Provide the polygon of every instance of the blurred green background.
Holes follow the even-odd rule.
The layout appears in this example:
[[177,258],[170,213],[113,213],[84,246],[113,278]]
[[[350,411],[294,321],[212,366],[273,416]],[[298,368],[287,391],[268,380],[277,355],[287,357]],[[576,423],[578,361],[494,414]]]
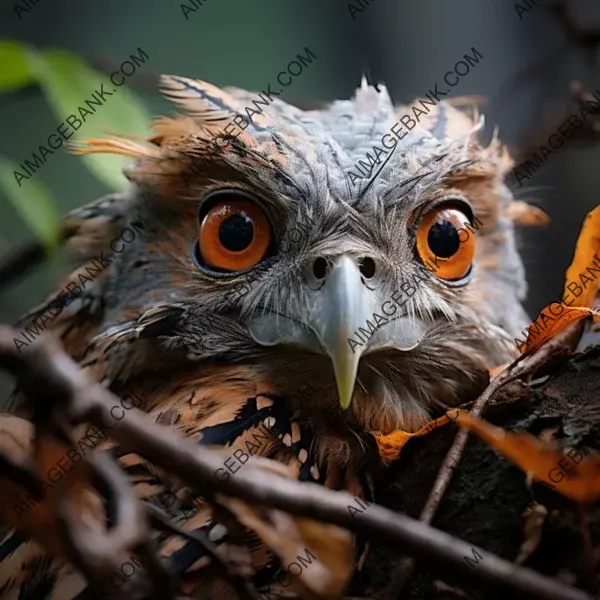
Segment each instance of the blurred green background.
[[[322,102],[351,96],[364,72],[372,83],[385,82],[395,100],[406,103],[428,91],[473,45],[485,58],[455,90],[458,95],[475,94],[489,99],[483,107],[488,135],[498,125],[502,141],[516,148],[534,128],[542,128],[551,111],[568,101],[568,82],[578,78],[592,91],[600,86],[596,49],[586,51],[555,16],[540,5],[519,17],[514,4],[492,0],[377,0],[351,17],[347,3],[339,0],[202,0],[202,6],[184,16],[181,3],[155,0],[106,1],[101,3],[43,0],[26,10],[23,3],[3,3],[0,11],[0,156],[19,165],[65,120],[57,116],[57,89],[68,90],[72,79],[73,110],[96,88],[83,93],[87,80],[77,76],[78,68],[68,72],[62,67],[73,58],[49,51],[66,50],[106,77],[141,46],[150,57],[79,131],[85,137],[94,135],[100,119],[109,119],[110,115],[133,126],[132,107],[139,101],[137,116],[171,114],[175,109],[156,92],[158,75],[165,72],[204,79],[218,85],[233,85],[253,90],[263,89],[306,46],[318,57],[283,93],[282,98],[294,102]],[[531,289],[526,307],[532,315],[560,290],[585,213],[597,204],[596,193],[600,179],[598,149],[567,144],[515,195],[543,207],[552,217],[551,227],[541,230],[523,229],[520,241]],[[98,179],[85,165],[81,157],[68,154],[63,146],[19,189],[20,197],[12,196],[0,171],[0,257],[32,234],[23,217],[46,226],[52,219],[52,208],[40,206],[38,182],[48,190],[60,214],[111,191],[106,178]],[[20,314],[35,305],[56,281],[60,267],[56,261],[29,275],[0,296],[0,322],[13,323]],[[597,26],[600,10],[592,3],[581,0],[568,3],[575,23]],[[11,383],[0,373],[0,402],[6,395]],[[22,65],[14,43],[30,48]],[[28,203],[26,209],[15,210],[15,202]],[[26,75],[31,64],[35,65],[33,76]]]

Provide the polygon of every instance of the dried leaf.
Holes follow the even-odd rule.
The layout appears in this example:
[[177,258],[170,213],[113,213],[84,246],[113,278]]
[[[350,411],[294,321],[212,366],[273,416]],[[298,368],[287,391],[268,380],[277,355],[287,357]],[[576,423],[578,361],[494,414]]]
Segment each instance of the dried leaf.
[[525,525],[524,530],[525,538],[520,547],[518,557],[514,560],[515,564],[522,565],[537,548],[541,540],[543,527],[548,511],[546,507],[539,503],[533,502],[526,510],[523,514],[525,521]]
[[[594,453],[577,462],[566,452],[567,448],[560,448],[553,444],[549,444],[526,432],[516,433],[508,432],[485,421],[474,417],[468,412],[458,409],[457,424],[473,432],[493,448],[514,463],[529,476],[543,482],[560,494],[572,500],[581,502],[594,501],[600,497],[600,453]],[[552,479],[553,472],[557,478],[560,474],[560,479]],[[583,457],[577,451],[576,456]]]
[[[541,331],[539,335],[532,335],[530,330],[526,343],[520,345],[520,349],[524,355],[531,354],[550,339],[559,333],[569,325],[586,318],[592,317],[595,322],[600,322],[600,313],[592,309],[584,307],[569,307],[563,306],[564,310],[557,316],[549,310],[553,303],[542,310],[534,322],[542,324],[549,319],[551,321],[550,325]],[[540,325],[536,328],[539,332]]]
[[[600,255],[600,205],[587,214],[576,244],[574,257],[565,275],[563,298],[572,293],[568,286],[574,283],[582,289],[582,293],[574,298],[570,306],[560,305],[563,310],[558,314],[550,309],[555,303],[551,303],[542,310],[529,328],[527,341],[518,346],[524,355],[530,354],[569,325],[591,315],[596,322],[600,322],[600,314],[593,309],[599,283],[579,286],[578,281],[583,281],[577,278],[593,265],[597,265],[595,256]],[[533,325],[535,325],[535,335],[531,334]],[[586,277],[596,281],[596,276]],[[546,322],[552,323],[547,327]],[[593,274],[588,271],[589,276]]]
[[[307,518],[290,515],[279,510],[253,506],[239,499],[219,496],[218,501],[229,509],[242,524],[257,534],[278,557],[287,573],[283,584],[287,590],[294,589],[305,598],[337,597],[349,581],[354,569],[354,549],[353,536],[346,530],[334,525],[327,524]],[[291,478],[291,473],[280,464],[264,458],[252,457],[249,462],[256,467],[263,468],[275,474]]]
[[[584,273],[589,266],[594,263],[596,255],[600,255],[600,205],[587,214],[577,241],[574,257],[565,275],[564,294],[570,293],[567,286],[572,282],[576,281],[580,273]],[[594,301],[598,287],[598,283],[594,286],[586,287],[581,295],[575,298],[573,306],[590,308],[594,306]]]
[[412,433],[400,430],[396,430],[388,434],[384,435],[378,432],[372,432],[378,446],[380,457],[387,460],[396,460],[399,456],[402,449],[409,439],[422,436],[432,432],[437,427],[447,424],[456,419],[450,418],[447,414],[429,422],[419,430]]

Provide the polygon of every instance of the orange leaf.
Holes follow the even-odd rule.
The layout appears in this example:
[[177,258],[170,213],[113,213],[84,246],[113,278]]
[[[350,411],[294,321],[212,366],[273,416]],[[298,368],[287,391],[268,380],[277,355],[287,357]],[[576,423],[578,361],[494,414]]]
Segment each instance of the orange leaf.
[[[485,421],[474,417],[468,412],[458,409],[457,424],[473,432],[498,452],[502,454],[526,473],[547,484],[560,494],[574,501],[593,501],[600,498],[600,454],[595,453],[584,459],[580,452],[573,450],[567,452],[526,432],[516,433],[508,432]],[[580,459],[577,463],[572,453]]]
[[[576,244],[576,248],[573,260],[565,275],[564,296],[570,292],[567,286],[573,282],[577,282],[577,278],[580,274],[584,273],[589,266],[594,264],[597,259],[596,254],[600,255],[600,204],[588,213],[583,225]],[[593,307],[598,287],[598,283],[587,288],[587,286],[580,295],[576,297],[572,306],[581,307]]]
[[[529,328],[528,332],[527,341],[519,346],[524,355],[530,354],[569,325],[587,317],[592,316],[594,320],[600,322],[600,313],[585,307],[567,307],[556,303],[552,303],[543,309]],[[550,310],[553,305],[558,305],[562,310],[558,315]],[[549,326],[545,325],[548,320],[552,322]],[[532,329],[535,324],[535,330]]]
[[378,446],[380,457],[387,460],[396,460],[399,456],[403,447],[410,438],[422,436],[431,432],[437,427],[448,423],[455,420],[447,415],[445,415],[429,422],[416,432],[411,433],[401,430],[396,430],[388,434],[384,435],[377,432],[372,432]]
[[[565,283],[560,303],[554,302],[545,307],[528,329],[527,340],[519,345],[519,349],[525,354],[531,353],[561,331],[568,325],[593,314],[594,320],[598,321],[598,313],[592,310],[599,285],[593,272],[600,269],[600,235],[600,204],[587,214],[577,241],[574,257],[565,275]],[[562,300],[573,293],[573,300],[570,305],[565,305]],[[580,289],[581,293],[577,297],[568,286],[575,284],[575,290]],[[546,321],[551,321],[552,325],[546,330]],[[550,309],[554,306],[558,306],[556,312]],[[596,283],[587,285],[588,279]],[[538,337],[540,330],[545,331]],[[531,332],[534,326],[535,335]]]

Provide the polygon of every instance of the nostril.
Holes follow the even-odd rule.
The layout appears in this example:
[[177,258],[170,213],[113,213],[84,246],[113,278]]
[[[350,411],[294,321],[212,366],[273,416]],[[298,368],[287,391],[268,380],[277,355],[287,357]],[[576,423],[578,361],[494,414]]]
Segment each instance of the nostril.
[[373,259],[369,257],[364,257],[360,262],[360,266],[359,266],[361,274],[365,277],[369,279],[375,275],[376,269],[375,263]]
[[313,264],[313,272],[314,276],[318,279],[322,279],[326,276],[327,270],[327,262],[323,257],[318,257]]

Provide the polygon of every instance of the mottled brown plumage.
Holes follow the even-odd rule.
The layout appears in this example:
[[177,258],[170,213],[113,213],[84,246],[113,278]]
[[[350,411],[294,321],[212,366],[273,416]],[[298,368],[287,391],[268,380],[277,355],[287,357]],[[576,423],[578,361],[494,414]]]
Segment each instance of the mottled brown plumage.
[[[323,111],[302,111],[276,98],[242,130],[223,134],[229,123],[259,96],[240,90],[221,90],[207,83],[171,76],[162,81],[167,92],[188,115],[157,120],[147,144],[116,138],[91,142],[82,152],[116,152],[136,159],[126,175],[131,183],[124,193],[109,195],[68,214],[66,248],[75,253],[79,270],[104,251],[103,268],[47,327],[93,379],[102,382],[123,398],[133,394],[137,405],[161,423],[205,444],[245,450],[287,464],[292,475],[370,498],[368,471],[378,458],[372,432],[414,431],[445,407],[472,400],[487,382],[489,369],[515,356],[512,337],[528,323],[520,302],[526,291],[522,265],[515,247],[513,220],[529,224],[540,212],[514,200],[502,181],[512,162],[496,139],[485,149],[476,140],[478,118],[444,103],[432,109],[425,122],[402,137],[369,177],[356,177],[356,167],[409,108],[393,106],[386,91],[362,84],[353,100],[336,102]],[[3,544],[5,559],[0,566],[0,586],[6,598],[34,599],[33,588],[47,586],[53,599],[68,600],[83,591],[85,581],[56,557],[51,565],[40,547],[17,541],[12,532]],[[214,531],[210,506],[136,457],[113,449],[141,497],[160,505],[187,529]],[[416,242],[456,245],[456,229],[442,211],[429,232],[421,233],[423,219],[432,211],[445,209],[478,223],[467,270],[445,280],[425,265]],[[173,538],[162,542],[162,555],[172,557],[177,572],[198,572],[185,591],[205,598],[212,584],[208,558],[190,553],[190,543]],[[415,284],[415,293],[366,340],[354,331],[408,282]],[[233,266],[261,235],[262,227],[268,229],[267,249],[249,269],[219,268],[214,261]],[[278,567],[264,545],[256,543],[252,552],[257,581],[272,579]],[[111,241],[141,215],[143,225],[122,251],[109,250]],[[221,203],[239,218],[211,233],[208,223]],[[23,319],[29,327],[56,301],[54,294]],[[27,582],[34,564],[41,567],[35,585]],[[263,437],[258,451],[248,449],[255,433]],[[294,229],[303,232],[300,241],[285,244]],[[240,251],[235,245],[249,237],[253,240]],[[20,342],[24,350],[31,341],[26,334]],[[183,502],[173,506],[172,492]]]

